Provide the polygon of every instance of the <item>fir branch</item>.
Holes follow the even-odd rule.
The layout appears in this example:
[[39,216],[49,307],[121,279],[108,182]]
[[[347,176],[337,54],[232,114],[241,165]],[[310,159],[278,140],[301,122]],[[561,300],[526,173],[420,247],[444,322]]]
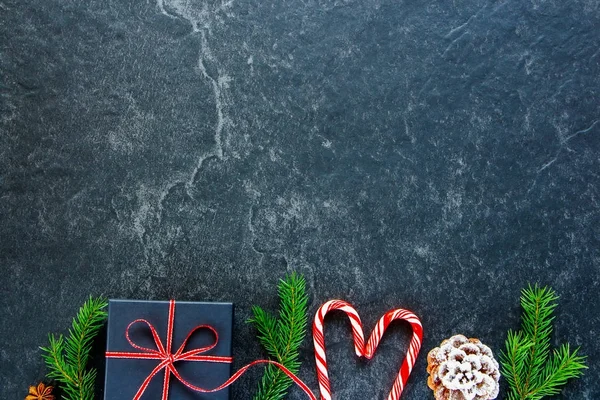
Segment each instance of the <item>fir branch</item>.
[[557,304],[558,297],[555,292],[548,288],[532,288],[530,284],[528,288],[524,289],[521,298],[521,305],[523,309],[522,322],[523,331],[525,336],[532,344],[529,348],[528,356],[525,364],[529,366],[524,383],[525,387],[536,387],[540,385],[545,365],[550,353],[550,342],[552,331],[552,322],[554,318],[552,314]]
[[[280,309],[278,317],[274,317],[258,306],[253,307],[253,317],[248,322],[252,323],[258,331],[258,338],[267,351],[269,355],[282,364],[292,372],[297,373],[300,367],[299,356],[299,348],[306,334],[307,320],[307,308],[308,298],[306,294],[306,284],[303,276],[293,273],[280,281],[278,288],[278,294],[280,301]],[[292,382],[284,373],[274,366],[268,365],[263,376],[254,400],[278,400],[283,398]]]
[[73,320],[69,335],[66,339],[62,335],[56,336],[49,334],[49,346],[40,348],[43,352],[42,356],[49,370],[47,377],[58,381],[68,400],[93,400],[94,396],[93,392],[96,373],[95,369],[85,370],[92,348],[93,340],[102,326],[107,316],[105,309],[107,305],[107,300],[103,298],[94,298],[90,297],[79,310],[78,314]]
[[501,352],[500,358],[503,374],[507,381],[510,389],[508,400],[536,400],[559,393],[562,386],[570,379],[581,377],[585,368],[585,357],[577,355],[579,348],[571,352],[568,344],[564,344],[551,355],[550,344],[552,329],[553,313],[557,305],[558,297],[552,289],[547,287],[530,286],[521,292],[521,305],[523,309],[523,314],[521,320],[521,330],[514,332],[509,330],[505,346],[505,350]]
[[[529,350],[533,344],[519,331],[515,332],[510,329],[506,342],[506,350],[500,354],[500,359],[504,367],[503,375],[511,388],[516,388],[515,393],[522,397],[524,394],[519,391],[523,385],[522,380],[526,363],[525,361],[529,354]],[[509,400],[520,398],[518,397],[513,397],[509,396]]]
[[258,337],[270,356],[278,360],[281,358],[278,349],[276,335],[277,318],[275,318],[258,306],[253,306],[252,310],[254,317],[247,322],[253,323],[258,332]]

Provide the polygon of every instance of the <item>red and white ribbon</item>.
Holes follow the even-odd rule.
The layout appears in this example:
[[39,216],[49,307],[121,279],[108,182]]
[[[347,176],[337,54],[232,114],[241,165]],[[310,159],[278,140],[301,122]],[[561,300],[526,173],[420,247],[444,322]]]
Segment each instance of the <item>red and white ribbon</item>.
[[[232,363],[232,357],[222,356],[202,355],[217,346],[218,334],[214,328],[208,325],[200,325],[193,328],[188,334],[176,353],[172,353],[172,342],[175,318],[175,300],[170,300],[169,309],[166,345],[162,341],[160,336],[154,326],[148,321],[144,319],[137,319],[130,323],[125,332],[126,339],[137,352],[107,351],[106,358],[158,360],[158,364],[146,378],[132,400],[140,400],[152,380],[161,371],[165,369],[163,383],[162,400],[168,400],[171,374],[182,383],[191,390],[203,393],[212,393],[217,392],[231,385],[245,373],[251,367],[261,364],[271,364],[278,368],[285,374],[312,400],[317,400],[307,385],[282,364],[271,360],[256,360],[243,367],[221,385],[212,389],[206,389],[195,385],[185,380],[178,372],[175,363],[187,361],[200,361],[218,363]],[[144,347],[137,344],[131,339],[129,332],[132,326],[138,323],[147,324],[155,343],[156,349]],[[185,347],[192,334],[201,329],[208,329],[215,335],[215,341],[212,345],[185,351]]]
[[328,312],[337,310],[342,311],[348,316],[352,327],[353,339],[356,355],[371,360],[388,325],[395,320],[405,320],[411,325],[413,333],[406,356],[396,378],[388,396],[388,400],[398,400],[407,382],[421,347],[423,329],[419,318],[412,312],[402,309],[396,309],[386,312],[380,319],[365,345],[363,330],[361,321],[357,311],[347,302],[340,300],[330,300],[321,306],[315,316],[313,326],[313,337],[315,353],[317,378],[319,383],[321,400],[332,400],[331,390],[325,351],[324,333],[323,322]]

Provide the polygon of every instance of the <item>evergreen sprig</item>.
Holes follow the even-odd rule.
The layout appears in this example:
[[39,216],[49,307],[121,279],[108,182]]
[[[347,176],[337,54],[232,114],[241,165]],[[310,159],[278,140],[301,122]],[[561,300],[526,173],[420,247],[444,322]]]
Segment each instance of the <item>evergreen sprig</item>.
[[585,364],[586,357],[577,355],[579,348],[572,351],[567,343],[552,351],[550,344],[552,332],[553,313],[557,305],[558,295],[549,287],[529,286],[521,291],[521,305],[523,309],[521,320],[521,329],[517,331],[509,330],[505,345],[505,350],[501,352],[500,358],[502,366],[503,374],[507,381],[510,389],[508,400],[537,400],[560,393],[561,387],[570,379],[579,377],[583,375],[583,370],[587,368]]
[[[307,306],[308,300],[305,279],[300,275],[293,273],[279,281],[278,294],[280,301],[280,309],[278,318],[273,316],[258,306],[252,307],[253,317],[248,322],[252,323],[258,331],[258,338],[270,356],[287,368],[293,373],[297,373],[301,364],[298,360],[300,346],[306,334],[307,320]],[[257,394],[254,396],[254,400],[276,400],[283,399],[293,381],[275,366],[268,365],[260,383]]]
[[107,316],[106,308],[107,300],[103,298],[94,298],[90,297],[79,310],[77,316],[73,319],[72,326],[66,339],[62,334],[57,337],[49,333],[49,346],[40,348],[43,352],[42,356],[49,370],[47,377],[58,381],[68,400],[94,400],[94,384],[97,373],[95,369],[86,369],[92,347],[93,340],[102,326]]

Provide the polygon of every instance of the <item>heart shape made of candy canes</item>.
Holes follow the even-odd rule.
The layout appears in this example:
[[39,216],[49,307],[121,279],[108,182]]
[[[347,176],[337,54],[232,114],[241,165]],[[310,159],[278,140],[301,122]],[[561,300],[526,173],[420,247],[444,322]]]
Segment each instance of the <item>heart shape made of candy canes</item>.
[[382,315],[365,345],[362,323],[357,311],[349,303],[342,300],[330,300],[322,305],[315,316],[313,324],[313,338],[315,353],[317,376],[322,400],[331,400],[332,398],[325,352],[323,321],[328,312],[338,310],[346,313],[351,323],[356,356],[371,360],[389,324],[395,320],[403,320],[410,323],[413,333],[406,356],[395,380],[387,400],[398,400],[410,375],[421,347],[423,329],[419,318],[413,313],[407,310],[401,309],[391,310]]

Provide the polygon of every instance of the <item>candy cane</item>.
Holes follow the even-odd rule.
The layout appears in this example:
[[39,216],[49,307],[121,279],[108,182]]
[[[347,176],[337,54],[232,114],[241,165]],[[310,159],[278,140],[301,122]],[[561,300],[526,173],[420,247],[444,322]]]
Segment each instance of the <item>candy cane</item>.
[[315,316],[313,326],[313,338],[314,344],[317,376],[322,400],[332,400],[325,350],[323,322],[328,312],[336,310],[344,311],[351,322],[354,346],[356,355],[371,360],[378,346],[385,331],[392,321],[399,319],[410,323],[413,333],[406,356],[396,378],[388,396],[388,400],[398,400],[410,375],[421,347],[423,331],[421,323],[418,317],[408,310],[398,309],[388,311],[381,317],[365,345],[362,324],[357,311],[347,302],[340,300],[330,300],[321,306]]

